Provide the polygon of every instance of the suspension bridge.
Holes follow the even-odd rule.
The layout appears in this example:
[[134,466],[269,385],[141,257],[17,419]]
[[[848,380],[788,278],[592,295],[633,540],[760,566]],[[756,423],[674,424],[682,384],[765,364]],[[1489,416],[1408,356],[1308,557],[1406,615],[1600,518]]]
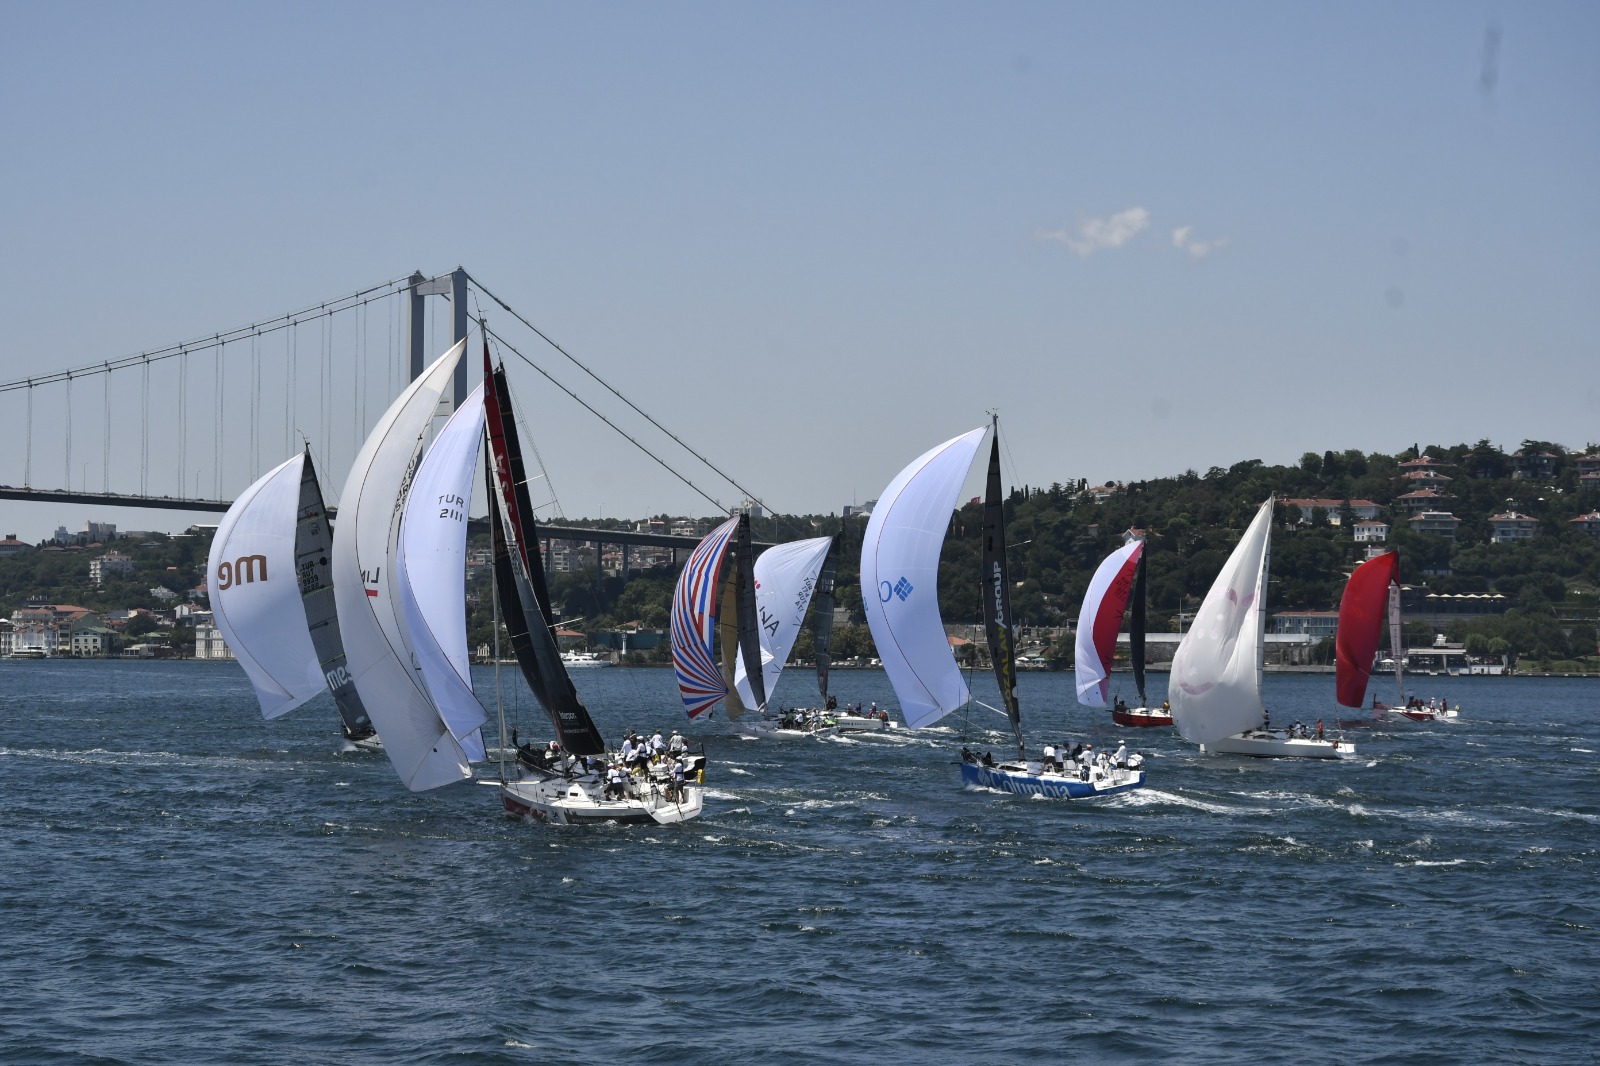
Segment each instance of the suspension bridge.
[[[0,383],[0,424],[9,427],[8,446],[0,456],[0,500],[221,514],[250,482],[302,447],[310,447],[323,471],[345,471],[387,405],[434,355],[478,326],[504,359],[521,360],[721,513],[729,510],[709,489],[731,489],[757,505],[761,499],[558,344],[507,302],[460,268],[433,278],[413,272],[310,306],[217,333],[138,353]],[[676,548],[693,547],[693,537],[550,524],[562,514],[552,486],[542,533],[546,538]],[[552,359],[574,369],[588,394],[561,382],[544,364]],[[455,375],[454,403],[468,395],[469,354]],[[693,479],[661,456],[664,444],[697,471]],[[468,313],[473,306],[493,308],[502,329]],[[547,486],[550,482],[536,448],[532,455]],[[335,488],[341,478],[329,476],[324,489]],[[604,404],[628,419],[602,413]]]

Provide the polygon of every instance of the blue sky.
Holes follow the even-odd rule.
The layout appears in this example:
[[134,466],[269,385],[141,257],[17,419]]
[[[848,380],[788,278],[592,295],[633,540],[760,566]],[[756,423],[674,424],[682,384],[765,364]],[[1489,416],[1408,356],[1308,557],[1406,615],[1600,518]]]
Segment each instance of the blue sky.
[[[1600,442],[1600,63],[1600,7],[1587,3],[1111,4],[55,4],[3,3],[0,42],[0,310],[6,323],[0,381],[102,362],[269,318],[411,272],[465,268],[779,512],[825,512],[875,496],[907,460],[999,411],[1015,482],[1153,478],[1253,458],[1282,463],[1325,448],[1379,451],[1458,440]],[[516,374],[520,405],[568,517],[711,511],[707,504],[530,373]],[[213,381],[196,357],[184,480],[232,496],[252,480],[246,399],[210,409]],[[73,394],[73,482],[137,492],[143,431],[116,402],[107,438],[101,383]],[[173,516],[0,502],[0,529],[33,539],[93,517],[147,529],[182,526]],[[65,400],[37,389],[31,482],[63,487]],[[355,402],[330,399],[324,481],[336,497],[361,427]],[[21,393],[1,393],[0,484],[23,481]],[[170,408],[152,429],[151,491],[178,494],[171,423]],[[282,393],[263,406],[261,469],[285,457]],[[576,387],[581,378],[490,306],[490,323]],[[740,494],[665,445],[667,457],[725,504]],[[328,343],[339,367],[359,328],[345,322],[327,342],[301,329],[300,352]],[[367,322],[363,360],[387,360],[387,317]],[[113,401],[140,384],[114,375]]]

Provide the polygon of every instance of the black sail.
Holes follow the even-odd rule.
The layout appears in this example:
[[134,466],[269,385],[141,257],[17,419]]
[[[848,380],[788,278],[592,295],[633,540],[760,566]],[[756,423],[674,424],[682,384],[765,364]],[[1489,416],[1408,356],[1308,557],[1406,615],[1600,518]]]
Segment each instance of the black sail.
[[495,584],[514,655],[531,691],[545,709],[565,750],[576,755],[604,754],[605,740],[582,703],[560,657],[544,572],[522,471],[522,462],[503,367],[491,373],[486,406],[491,461],[488,473]]
[[1015,654],[1010,626],[1009,582],[1006,559],[1006,534],[999,462],[998,433],[996,427],[988,470],[985,500],[982,564],[983,584],[983,611],[989,651],[1004,708],[1009,718],[1021,753],[1022,745],[1019,708],[1016,696]]
[[1139,706],[1147,706],[1145,692],[1146,585],[1146,572],[1149,547],[1148,540],[1140,554],[1132,597],[1130,624],[1130,655],[1135,684],[1138,695]]
[[309,448],[303,462],[295,542],[296,576],[308,627],[324,678],[339,712],[346,737],[353,741],[372,737],[375,731],[347,668],[346,658],[337,619],[330,563],[332,532]]
[[836,532],[820,570],[812,603],[814,614],[814,642],[818,689],[825,706],[829,691],[829,670],[831,662],[831,637],[835,599],[834,594],[838,553],[841,535]]
[[740,516],[732,546],[735,566],[735,591],[739,649],[752,697],[757,708],[764,708],[767,700],[764,675],[762,668],[753,571],[754,561],[749,515],[745,513]]

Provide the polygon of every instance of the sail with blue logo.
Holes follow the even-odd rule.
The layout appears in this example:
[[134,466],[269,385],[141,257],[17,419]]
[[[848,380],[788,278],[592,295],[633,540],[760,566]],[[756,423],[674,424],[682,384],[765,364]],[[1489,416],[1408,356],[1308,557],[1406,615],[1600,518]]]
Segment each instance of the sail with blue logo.
[[913,729],[930,725],[967,702],[969,693],[953,657],[938,608],[937,580],[940,551],[965,478],[987,430],[981,427],[950,440],[923,454],[900,472],[880,496],[868,522],[862,550],[860,576],[864,608],[879,657],[900,702],[902,716]]
[[[748,546],[748,516],[736,515],[712,530],[692,552],[676,586],[673,599],[671,639],[675,675],[688,716],[693,720],[708,714],[718,701],[727,699],[731,718],[743,711],[714,655],[719,617],[734,615],[726,620],[737,630],[739,609],[737,587],[728,588],[731,579],[738,581],[738,564],[729,569],[730,544],[742,529]],[[753,673],[759,675],[759,658],[755,659]],[[725,634],[725,647],[730,644],[729,635]],[[730,642],[738,645],[737,633]]]

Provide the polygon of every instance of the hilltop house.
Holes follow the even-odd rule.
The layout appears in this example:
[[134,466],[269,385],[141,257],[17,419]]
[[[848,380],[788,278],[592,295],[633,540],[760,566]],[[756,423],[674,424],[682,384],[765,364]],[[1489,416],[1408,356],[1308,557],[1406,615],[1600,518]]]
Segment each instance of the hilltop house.
[[1533,538],[1537,532],[1537,520],[1527,515],[1511,511],[1491,516],[1488,520],[1491,530],[1491,539],[1493,543],[1513,543]]

